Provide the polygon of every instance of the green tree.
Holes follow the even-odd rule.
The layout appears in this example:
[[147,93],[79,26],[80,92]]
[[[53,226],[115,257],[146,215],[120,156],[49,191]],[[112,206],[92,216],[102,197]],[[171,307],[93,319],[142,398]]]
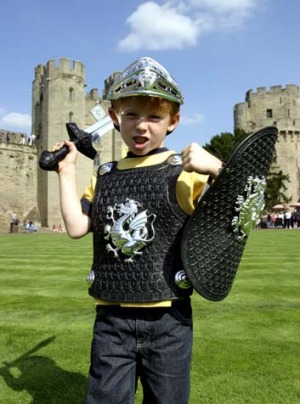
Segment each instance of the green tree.
[[218,135],[213,136],[209,144],[204,144],[204,148],[211,153],[226,163],[228,161],[231,155],[237,147],[245,138],[249,136],[249,133],[239,128],[234,131],[233,134],[229,132],[225,132]]
[[267,181],[265,193],[265,210],[270,212],[273,206],[277,204],[285,204],[291,202],[291,198],[286,198],[285,193],[286,189],[287,191],[286,182],[290,182],[289,175],[283,173],[281,169],[278,171],[270,172],[267,177]]

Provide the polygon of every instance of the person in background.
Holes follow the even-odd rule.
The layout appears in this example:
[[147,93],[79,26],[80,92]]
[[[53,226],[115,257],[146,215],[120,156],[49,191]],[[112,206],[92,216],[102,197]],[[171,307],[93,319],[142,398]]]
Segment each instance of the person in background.
[[25,138],[24,134],[21,134],[20,143],[21,145],[25,145]]
[[290,211],[287,209],[286,208],[284,215],[284,227],[288,229],[291,229],[292,228],[291,223],[291,219],[292,215]]

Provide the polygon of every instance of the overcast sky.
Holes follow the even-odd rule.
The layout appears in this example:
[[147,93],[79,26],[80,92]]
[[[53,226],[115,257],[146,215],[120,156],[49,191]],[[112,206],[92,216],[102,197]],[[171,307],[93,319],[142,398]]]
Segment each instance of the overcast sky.
[[233,105],[244,101],[247,90],[263,86],[294,84],[300,85],[300,69],[299,28],[300,0],[186,0],[154,1],[120,0],[109,1],[93,0],[53,0],[49,1],[25,0],[8,0],[1,5],[0,40],[1,63],[0,100],[0,128],[31,133],[31,92],[35,65],[46,64],[49,59],[57,60],[64,57],[83,62],[86,68],[87,91],[97,87],[101,95],[104,80],[115,71],[122,70],[139,57],[150,56],[165,66],[177,81],[185,97],[180,126],[167,140],[167,146],[179,151],[187,144],[194,141],[204,145],[214,135],[233,130]]

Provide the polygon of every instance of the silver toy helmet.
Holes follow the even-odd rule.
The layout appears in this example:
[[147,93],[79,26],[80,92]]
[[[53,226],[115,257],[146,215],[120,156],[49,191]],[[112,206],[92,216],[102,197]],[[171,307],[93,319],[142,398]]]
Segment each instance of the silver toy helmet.
[[176,103],[183,104],[184,98],[179,88],[177,83],[164,67],[154,60],[149,57],[143,57],[134,62],[125,69],[116,79],[109,89],[107,96],[107,100],[116,100],[124,97],[133,96],[156,96]]

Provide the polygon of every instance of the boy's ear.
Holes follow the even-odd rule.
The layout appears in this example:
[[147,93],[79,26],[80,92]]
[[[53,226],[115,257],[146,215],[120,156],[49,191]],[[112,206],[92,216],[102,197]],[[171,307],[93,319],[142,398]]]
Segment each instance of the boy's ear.
[[117,116],[116,111],[113,107],[111,107],[108,109],[109,115],[110,117],[113,122],[115,129],[119,131],[120,133],[120,128]]
[[114,108],[112,107],[111,106],[108,110],[110,118],[111,118],[114,124],[119,125],[119,124],[116,112]]
[[172,117],[170,121],[170,123],[168,127],[168,134],[169,134],[174,131],[178,124],[179,124],[180,120],[180,113],[178,113]]

